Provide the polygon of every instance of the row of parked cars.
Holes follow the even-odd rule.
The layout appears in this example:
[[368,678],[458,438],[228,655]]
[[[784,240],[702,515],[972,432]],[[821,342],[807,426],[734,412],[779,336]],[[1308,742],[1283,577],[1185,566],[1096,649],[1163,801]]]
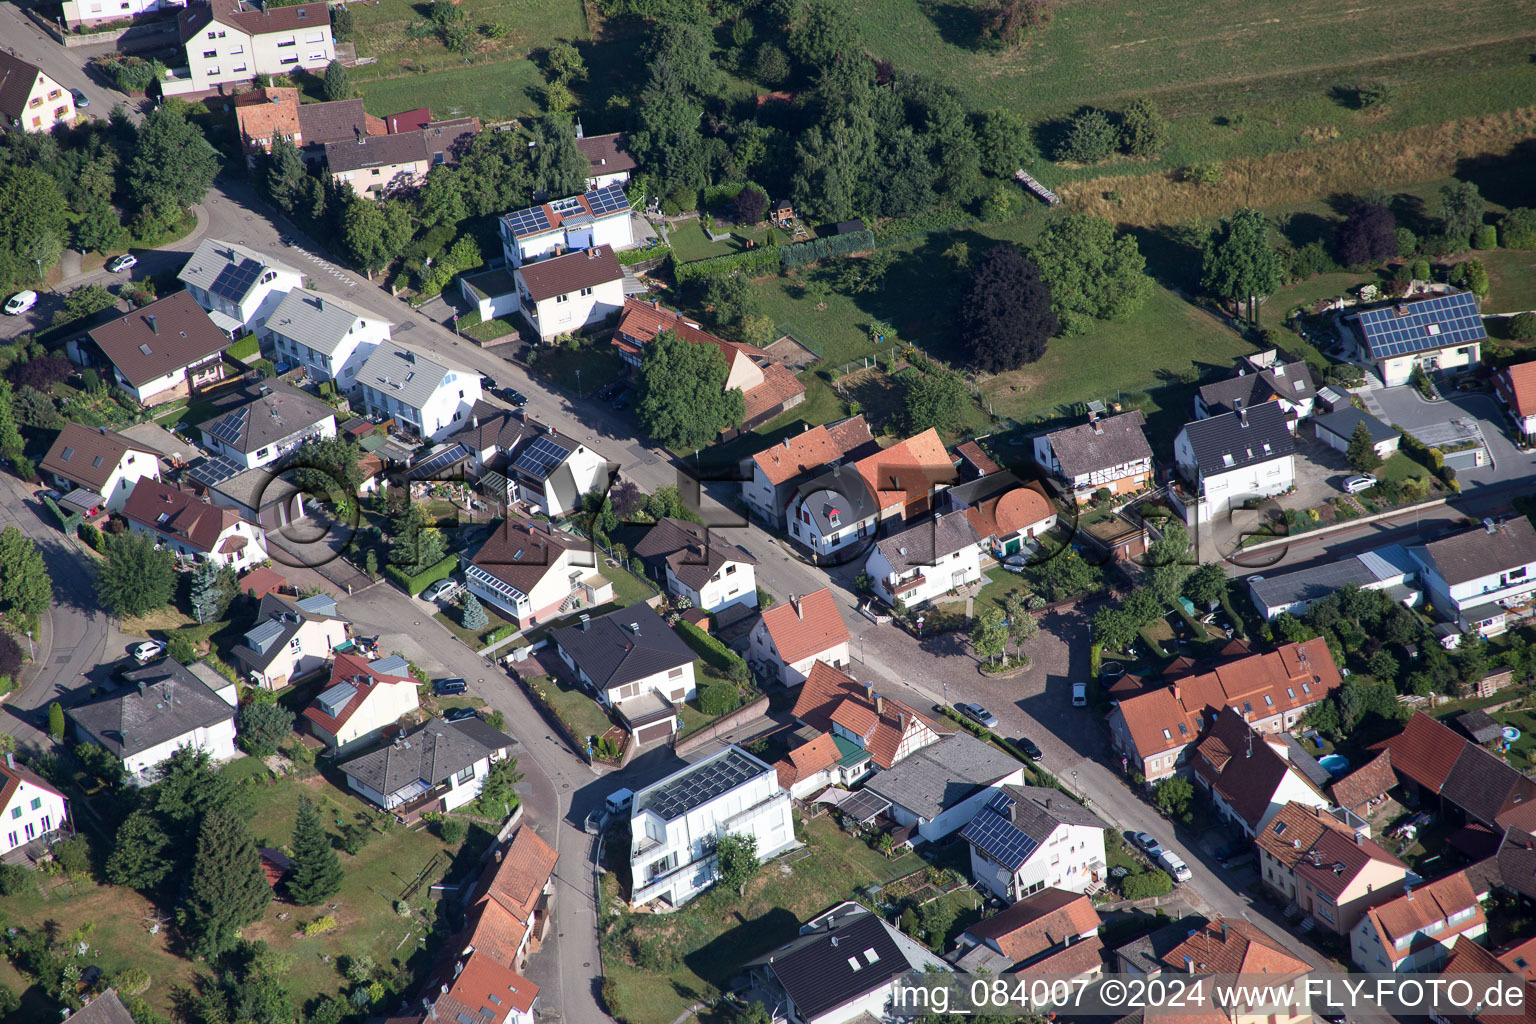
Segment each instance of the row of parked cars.
[[1129,840],[1146,855],[1149,860],[1166,871],[1175,882],[1180,883],[1190,880],[1192,873],[1187,865],[1176,852],[1162,848],[1159,841],[1146,832],[1133,832],[1128,835]]

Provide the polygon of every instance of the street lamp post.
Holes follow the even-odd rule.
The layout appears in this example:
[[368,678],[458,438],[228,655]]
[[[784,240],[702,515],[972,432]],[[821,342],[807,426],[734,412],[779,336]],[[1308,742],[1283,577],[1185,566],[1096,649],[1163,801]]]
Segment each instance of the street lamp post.
[[1081,794],[1077,784],[1077,777],[1078,773],[1076,769],[1072,769],[1071,773],[1073,784],[1074,795],[1080,800],[1081,798]]
[[578,387],[578,395],[582,394],[580,381],[581,375],[581,371],[578,367],[575,371],[577,377]]
[[29,659],[35,661],[35,649],[33,645],[33,632],[29,629],[26,634],[29,641]]

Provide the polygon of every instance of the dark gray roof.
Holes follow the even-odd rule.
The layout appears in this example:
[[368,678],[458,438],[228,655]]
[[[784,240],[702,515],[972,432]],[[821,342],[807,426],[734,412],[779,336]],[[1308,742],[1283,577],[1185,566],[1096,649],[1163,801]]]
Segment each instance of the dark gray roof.
[[244,634],[242,643],[234,645],[232,655],[243,669],[263,671],[279,657],[305,622],[339,617],[333,600],[323,595],[316,595],[330,602],[329,607],[310,598],[295,600],[276,593],[269,593],[262,598],[257,612],[257,624]]
[[758,564],[756,558],[743,549],[726,541],[717,532],[713,534],[704,525],[668,517],[658,521],[632,549],[632,553],[656,568],[659,577],[661,565],[669,566],[679,581],[698,591],[711,580],[728,561],[754,566]]
[[328,168],[333,172],[346,172],[365,168],[421,162],[427,161],[429,155],[425,133],[419,130],[387,135],[365,135],[325,144],[325,154]]
[[1277,403],[1267,402],[1245,411],[1229,413],[1187,423],[1183,429],[1189,440],[1201,476],[1214,476],[1247,466],[1291,455],[1295,452],[1295,440],[1287,428],[1284,413]]
[[[803,505],[811,514],[820,531],[824,535],[877,514],[878,510],[875,497],[870,492],[858,470],[853,465],[840,465],[802,484],[797,492]],[[830,514],[835,509],[838,513],[838,526],[832,526]]]
[[877,914],[867,912],[844,917],[830,927],[803,935],[773,953],[769,967],[798,1012],[800,1019],[811,1020],[837,1007],[888,985],[892,979],[913,969],[889,927]]
[[1335,777],[1296,739],[1288,733],[1281,733],[1280,736],[1287,748],[1287,756],[1292,766],[1321,790],[1325,791]]
[[674,820],[753,779],[775,770],[769,765],[738,747],[730,746],[671,775],[639,791],[635,798],[634,809],[636,814],[650,810],[665,820]]
[[977,504],[997,495],[1007,492],[1024,485],[1024,481],[1012,472],[1004,470],[953,485],[945,489],[941,494],[946,508],[957,511]]
[[[434,719],[399,737],[389,745],[339,764],[342,773],[387,796],[418,782],[436,785],[513,742],[511,738],[494,731],[489,744],[483,730],[461,728],[466,724]],[[492,746],[498,736],[502,742]]]
[[168,658],[122,673],[126,684],[100,699],[71,709],[66,714],[81,728],[121,759],[179,738],[199,728],[206,728],[235,717],[236,709],[220,697],[188,669],[172,659]]
[[1062,791],[1034,786],[1007,785],[975,817],[962,833],[963,837],[983,850],[995,860],[1015,870],[1046,842],[1060,824],[1073,824],[1102,829],[1108,827],[1097,816]]
[[[258,468],[238,472],[209,486],[216,505],[232,503],[237,507],[244,508],[258,514],[262,510],[287,501],[300,492],[297,486],[266,468]],[[219,495],[228,500],[223,502],[216,500]]]
[[184,283],[239,303],[260,283],[262,272],[268,269],[283,271],[295,276],[301,276],[299,270],[250,248],[223,240],[204,238],[177,276]]
[[1202,401],[1211,412],[1234,411],[1238,400],[1250,408],[1273,397],[1296,403],[1315,397],[1316,390],[1310,371],[1305,362],[1299,361],[1289,364],[1281,364],[1255,372],[1240,372],[1238,376],[1203,386],[1198,393]]
[[75,1024],[134,1024],[134,1019],[122,1002],[114,989],[109,988],[92,998],[86,1005],[69,1015],[67,1019]]
[[1144,974],[1164,968],[1163,958],[1207,924],[1207,919],[1198,915],[1191,915],[1161,927],[1148,934],[1116,948],[1112,951]]
[[1151,449],[1144,432],[1145,417],[1141,411],[1134,410],[1051,433],[1048,440],[1064,475],[1069,478],[1152,457]]
[[1491,532],[1485,527],[1477,527],[1425,545],[1412,547],[1410,552],[1416,560],[1432,568],[1450,585],[1474,581],[1480,578],[1536,562],[1536,530],[1525,516],[1518,516],[1495,526]]
[[1440,797],[1460,808],[1470,818],[1492,827],[1506,811],[1516,805],[1536,799],[1536,783],[1501,759],[1475,743],[1467,743],[1463,747],[1441,788]]
[[557,644],[599,689],[609,689],[692,663],[696,656],[690,647],[647,605],[638,604],[580,623],[552,631],[551,635]]
[[333,417],[333,410],[323,402],[285,384],[263,381],[221,393],[213,405],[221,413],[197,426],[207,439],[215,439],[227,447],[243,454],[249,454]]
[[980,539],[967,517],[962,512],[951,512],[931,520],[912,523],[902,530],[878,542],[877,547],[895,572],[904,572],[911,569],[934,566],[940,560],[967,547],[976,547]]
[[1476,709],[1458,714],[1454,720],[1455,724],[1472,739],[1479,743],[1487,743],[1498,739],[1503,731],[1501,725],[1485,711]]
[[1267,608],[1277,608],[1304,601],[1315,601],[1348,585],[1368,586],[1402,575],[1413,575],[1418,570],[1402,546],[1393,544],[1369,552],[1271,577],[1249,582],[1250,594]]
[[1314,421],[1315,429],[1328,431],[1347,440],[1351,439],[1359,423],[1365,423],[1374,444],[1394,439],[1399,436],[1396,430],[1379,419],[1352,407],[1344,407],[1335,412],[1316,417]]
[[966,733],[956,733],[907,755],[887,770],[879,772],[866,783],[865,789],[930,820],[967,799],[980,790],[992,786],[1020,769],[1020,762]]

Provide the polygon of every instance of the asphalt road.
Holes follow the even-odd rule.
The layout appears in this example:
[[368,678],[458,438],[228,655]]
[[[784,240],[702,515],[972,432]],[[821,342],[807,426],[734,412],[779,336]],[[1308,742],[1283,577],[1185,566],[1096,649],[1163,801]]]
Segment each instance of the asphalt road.
[[70,49],[61,45],[43,31],[14,4],[0,4],[0,40],[7,49],[38,66],[62,86],[83,91],[90,102],[82,112],[88,115],[105,119],[118,102],[135,111],[140,102],[113,88],[104,80],[96,78],[86,68],[86,63],[91,56],[112,51],[112,46]]

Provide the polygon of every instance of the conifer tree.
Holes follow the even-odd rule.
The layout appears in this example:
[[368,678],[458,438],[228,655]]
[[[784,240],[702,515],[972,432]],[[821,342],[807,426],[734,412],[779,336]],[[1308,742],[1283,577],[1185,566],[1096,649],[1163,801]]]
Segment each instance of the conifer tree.
[[462,624],[465,629],[475,631],[484,629],[489,623],[488,617],[483,607],[475,595],[471,594],[465,598],[462,614]]
[[237,944],[239,930],[259,919],[273,895],[263,873],[258,852],[246,827],[238,818],[218,808],[207,813],[199,833],[197,850],[186,900],[179,913],[179,919],[189,944],[195,951],[211,959],[233,948]]
[[1358,472],[1363,473],[1369,472],[1377,468],[1383,463],[1375,448],[1371,432],[1366,422],[1362,421],[1358,423],[1350,439],[1346,453],[1346,458],[1350,466]]
[[340,888],[343,878],[343,868],[325,830],[319,812],[307,795],[300,798],[293,836],[294,869],[287,883],[289,897],[297,904],[311,906],[319,904],[334,895]]

